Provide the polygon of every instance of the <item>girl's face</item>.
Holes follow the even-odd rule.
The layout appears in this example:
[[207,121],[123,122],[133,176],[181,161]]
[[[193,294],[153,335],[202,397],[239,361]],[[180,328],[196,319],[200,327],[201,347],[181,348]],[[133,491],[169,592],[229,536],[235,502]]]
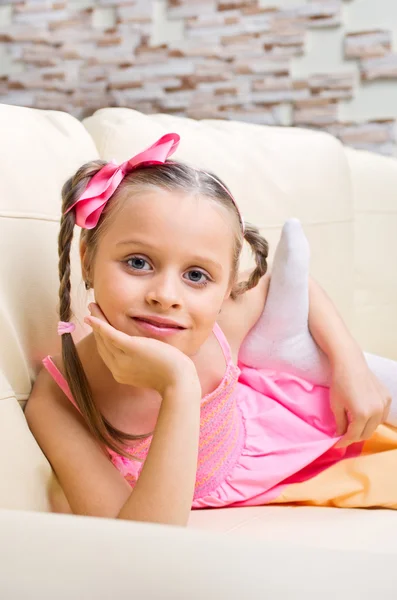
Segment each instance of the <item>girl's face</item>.
[[[230,294],[234,235],[233,218],[227,209],[204,198],[159,190],[145,192],[125,200],[119,210],[111,216],[109,225],[100,236],[94,262],[91,266],[91,280],[97,302],[112,326],[128,334],[155,338],[175,346],[187,355],[193,356],[210,334],[224,299]],[[84,259],[84,245],[81,252]]]

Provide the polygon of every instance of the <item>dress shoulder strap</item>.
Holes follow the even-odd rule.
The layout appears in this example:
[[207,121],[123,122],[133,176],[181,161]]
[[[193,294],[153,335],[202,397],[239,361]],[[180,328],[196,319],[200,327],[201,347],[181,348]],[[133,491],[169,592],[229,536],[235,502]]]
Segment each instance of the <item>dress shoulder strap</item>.
[[213,328],[213,332],[219,343],[222,349],[227,365],[229,365],[232,361],[232,356],[230,346],[225,335],[219,325],[215,323]]
[[[47,356],[42,361],[43,365],[64,393],[66,396],[79,412],[80,411],[74,399],[69,386],[63,375],[57,367],[51,357]],[[217,340],[220,345],[224,355],[226,364],[229,365],[232,361],[231,349],[225,335],[219,325],[215,322],[213,329],[214,334]]]
[[50,356],[46,356],[42,361],[43,365],[70,401],[75,407],[80,413],[80,411],[73,397],[68,384],[66,380],[60,371],[55,364]]

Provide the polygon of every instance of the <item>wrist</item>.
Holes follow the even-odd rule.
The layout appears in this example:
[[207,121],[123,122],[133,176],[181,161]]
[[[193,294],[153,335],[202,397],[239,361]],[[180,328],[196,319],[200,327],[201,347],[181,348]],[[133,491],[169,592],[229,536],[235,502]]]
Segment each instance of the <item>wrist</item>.
[[194,363],[190,359],[186,357],[187,359],[184,364],[176,366],[168,383],[164,388],[162,393],[163,399],[170,398],[177,396],[182,396],[187,393],[192,394],[198,394],[201,399],[201,386]]
[[174,383],[167,386],[162,393],[163,405],[175,405],[195,406],[200,407],[201,399],[201,386],[197,376],[196,378],[184,378]]
[[341,367],[345,368],[347,367],[351,368],[354,366],[361,369],[364,365],[367,366],[366,360],[364,354],[361,349],[355,341],[351,340],[348,344],[345,344],[327,354],[331,367],[333,371],[338,369]]

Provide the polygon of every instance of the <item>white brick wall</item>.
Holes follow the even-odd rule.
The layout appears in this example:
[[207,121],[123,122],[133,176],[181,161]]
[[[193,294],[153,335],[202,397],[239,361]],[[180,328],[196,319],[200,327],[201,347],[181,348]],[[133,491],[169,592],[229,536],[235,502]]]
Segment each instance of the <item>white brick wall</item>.
[[395,123],[397,119],[397,0],[192,0],[17,0],[3,0],[0,10],[0,102],[65,110],[81,118],[104,106],[129,106],[145,112],[170,112],[195,118],[230,118],[277,125],[295,125],[325,129],[351,145],[396,155]]

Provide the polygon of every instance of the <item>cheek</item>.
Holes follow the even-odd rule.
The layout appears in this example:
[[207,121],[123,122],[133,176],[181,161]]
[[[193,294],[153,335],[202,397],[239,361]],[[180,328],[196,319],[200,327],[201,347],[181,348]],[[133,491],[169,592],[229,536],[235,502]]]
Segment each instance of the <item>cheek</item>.
[[126,308],[130,308],[134,303],[134,299],[140,297],[140,291],[139,278],[131,278],[117,265],[113,264],[109,264],[104,266],[100,271],[98,268],[96,277],[94,281],[94,289],[96,300],[103,310],[113,314],[118,313],[122,314]]
[[209,284],[202,293],[195,294],[189,303],[191,312],[195,314],[197,321],[204,326],[208,325],[216,320],[218,314],[224,301],[225,295],[227,290],[225,285],[213,285]]
[[190,313],[194,323],[194,336],[192,336],[192,347],[193,351],[197,351],[202,344],[203,344],[210,334],[218,317],[222,304],[223,304],[225,292],[218,291],[215,293],[209,294],[205,297],[198,297],[196,301],[190,306]]

